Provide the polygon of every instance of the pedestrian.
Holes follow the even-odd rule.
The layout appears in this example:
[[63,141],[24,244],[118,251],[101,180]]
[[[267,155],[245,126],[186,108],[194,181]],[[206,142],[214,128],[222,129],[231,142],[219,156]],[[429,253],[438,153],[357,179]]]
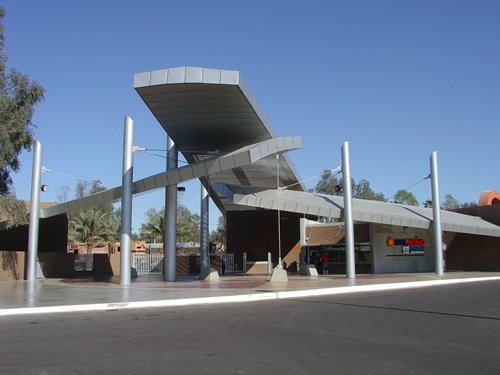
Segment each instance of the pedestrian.
[[221,267],[222,275],[226,274],[225,273],[226,265],[226,261],[224,257],[221,257]]
[[322,256],[321,260],[323,268],[323,275],[328,275],[328,268],[329,258],[327,254],[326,253]]

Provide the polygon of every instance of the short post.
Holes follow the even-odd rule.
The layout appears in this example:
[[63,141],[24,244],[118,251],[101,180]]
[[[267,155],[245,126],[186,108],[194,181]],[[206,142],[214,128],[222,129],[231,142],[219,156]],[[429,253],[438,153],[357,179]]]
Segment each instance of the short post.
[[345,238],[346,264],[346,273],[348,278],[355,278],[355,264],[354,241],[353,216],[352,213],[352,189],[351,182],[350,161],[349,144],[347,141],[342,144],[342,164],[343,186],[344,208]]
[[272,262],[271,253],[269,252],[268,251],[267,267],[268,276],[269,275],[271,275],[272,271]]
[[439,184],[437,154],[436,150],[431,154],[430,161],[431,176],[432,198],[432,203],[433,217],[432,226],[433,238],[435,253],[435,273],[439,276],[443,276],[443,267],[442,244],[442,235],[441,222],[440,207]]
[[28,247],[26,281],[34,281],[36,278],[36,268],[38,249],[39,223],[39,206],[41,182],[42,158],[42,146],[39,141],[35,141],[34,145],[32,177],[31,196],[30,206],[29,227]]
[[245,251],[243,254],[243,263],[242,267],[243,269],[243,273],[246,273],[247,269],[247,254]]

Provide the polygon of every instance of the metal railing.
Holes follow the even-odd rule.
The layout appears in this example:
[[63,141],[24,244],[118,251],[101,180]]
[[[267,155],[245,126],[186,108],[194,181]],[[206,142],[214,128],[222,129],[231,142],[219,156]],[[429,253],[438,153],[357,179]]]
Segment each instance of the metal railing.
[[92,271],[94,266],[94,259],[93,254],[75,254],[74,257],[74,270],[77,271]]
[[162,274],[163,268],[163,254],[153,254],[133,253],[132,256],[132,267],[136,269],[138,275],[151,274]]

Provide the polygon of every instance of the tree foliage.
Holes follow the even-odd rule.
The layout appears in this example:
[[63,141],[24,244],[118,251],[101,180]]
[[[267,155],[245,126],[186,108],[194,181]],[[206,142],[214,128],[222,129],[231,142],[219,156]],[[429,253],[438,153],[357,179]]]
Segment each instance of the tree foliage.
[[224,246],[226,241],[226,222],[224,216],[220,216],[218,220],[217,228],[210,233],[209,240],[210,242],[215,244],[216,248],[216,251],[220,251]]
[[433,207],[432,200],[430,199],[425,200],[423,203],[422,201],[422,205],[426,208],[431,208]]
[[[77,215],[70,217],[68,231],[68,240],[72,243],[87,243],[87,253],[92,253],[92,249],[95,242],[102,241],[112,243],[119,240],[121,225],[121,209],[113,209],[113,205],[109,203],[88,209],[81,210]],[[80,198],[107,189],[102,184],[100,180],[86,181],[88,180],[82,180],[77,183],[75,190],[75,198]]]
[[441,205],[441,208],[445,210],[451,210],[456,209],[460,207],[460,204],[458,200],[450,194],[446,194],[445,197],[444,201]]
[[478,204],[475,202],[461,202],[456,199],[453,195],[448,193],[445,196],[444,202],[441,204],[441,208],[445,210],[453,210],[461,208],[465,208],[476,207]]
[[0,210],[1,216],[0,220],[1,222],[4,218],[7,222],[7,228],[16,227],[16,226],[28,224],[29,218],[27,211],[27,207],[25,203],[16,199],[13,195],[7,194],[9,195],[0,196]]
[[418,201],[414,195],[414,194],[406,190],[402,189],[399,189],[394,196],[394,202],[400,204],[415,206],[419,205]]
[[[177,212],[177,242],[198,242],[200,235],[199,229],[200,227],[200,218],[198,214],[191,213],[189,209],[182,205],[178,205]],[[148,242],[163,242],[164,230],[164,222],[165,208],[159,210],[152,208],[146,212],[146,220],[144,224],[142,224],[140,231],[140,238]]]
[[363,179],[358,183],[353,185],[353,197],[355,198],[380,201],[386,201],[385,197],[383,193],[376,193],[371,189],[370,184],[367,180]]
[[116,241],[117,235],[111,217],[108,213],[102,211],[98,208],[90,208],[92,209],[83,210],[77,215],[70,220],[69,231],[69,240],[73,243],[85,243],[87,246],[87,253],[91,254],[95,243],[101,241],[111,242]]
[[22,74],[14,69],[8,70],[6,65],[7,59],[4,49],[4,30],[2,22],[5,15],[4,9],[0,7],[0,195],[5,195],[12,191],[12,183],[11,173],[19,171],[20,167],[19,154],[24,150],[30,150],[33,142],[33,134],[35,126],[32,122],[32,118],[34,111],[36,105],[44,99],[44,90],[42,86],[35,82],[29,80],[28,76]]
[[334,175],[331,170],[324,170],[319,181],[318,181],[316,185],[313,189],[313,191],[320,194],[333,195],[342,195],[341,191],[335,186],[341,186],[342,182],[335,173]]
[[197,214],[191,213],[189,209],[183,205],[179,205],[177,212],[177,242],[199,242],[200,238],[200,216]]
[[164,207],[160,210],[156,210],[155,208],[150,208],[152,209],[147,210],[145,214],[146,221],[142,225],[140,229],[140,238],[145,241],[149,243],[159,243],[163,242],[164,228]]
[[[324,170],[320,180],[312,190],[317,193],[329,195],[342,196],[343,194],[341,189],[343,182],[341,178],[339,178],[329,170]],[[383,193],[377,193],[372,190],[369,181],[362,179],[357,183],[352,179],[351,183],[352,185],[353,198],[373,200],[384,201],[386,200]]]

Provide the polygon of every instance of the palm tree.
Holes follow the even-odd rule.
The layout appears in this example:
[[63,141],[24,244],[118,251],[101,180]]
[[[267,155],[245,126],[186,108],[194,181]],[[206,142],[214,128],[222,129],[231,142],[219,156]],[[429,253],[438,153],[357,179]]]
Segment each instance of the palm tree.
[[140,231],[140,235],[142,239],[148,242],[162,242],[164,234],[164,209],[158,210],[151,208],[146,213],[147,221],[141,226]]
[[70,220],[69,238],[72,243],[85,242],[87,249],[87,270],[92,269],[92,257],[90,256],[95,242],[100,241],[113,240],[116,235],[113,233],[113,229],[111,225],[110,215],[96,208],[81,211],[78,215]]

